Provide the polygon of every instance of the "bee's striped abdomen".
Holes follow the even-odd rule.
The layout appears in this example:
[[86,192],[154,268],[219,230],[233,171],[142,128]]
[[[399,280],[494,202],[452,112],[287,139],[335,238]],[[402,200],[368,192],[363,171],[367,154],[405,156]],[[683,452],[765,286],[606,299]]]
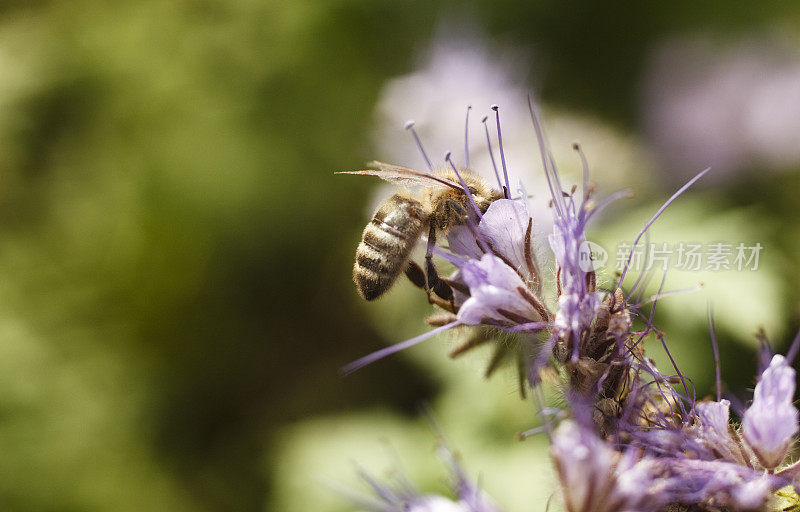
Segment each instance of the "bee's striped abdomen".
[[399,274],[405,270],[406,262],[426,223],[427,217],[422,204],[418,201],[396,193],[380,205],[370,223],[365,228],[362,239],[357,249],[353,276],[359,293],[367,300],[373,300],[389,289]]

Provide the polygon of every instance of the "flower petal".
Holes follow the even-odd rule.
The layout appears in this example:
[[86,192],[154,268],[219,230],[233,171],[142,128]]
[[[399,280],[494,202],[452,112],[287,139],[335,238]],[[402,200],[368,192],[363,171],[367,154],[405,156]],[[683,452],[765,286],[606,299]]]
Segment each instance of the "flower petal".
[[654,460],[645,458],[637,461],[634,452],[618,453],[591,430],[573,421],[563,421],[554,434],[551,449],[561,483],[566,507],[569,512],[609,512],[641,510],[644,503],[648,505],[647,510],[660,510],[666,503],[664,488],[656,479],[658,465]]
[[485,254],[479,261],[471,260],[465,263],[461,268],[463,280],[470,289],[470,298],[464,302],[458,313],[459,322],[470,325],[477,325],[489,318],[499,323],[512,325],[543,320],[540,314],[519,290],[527,288],[518,273],[495,255]]
[[458,255],[472,259],[480,259],[483,253],[476,241],[474,236],[468,227],[464,225],[459,225],[451,228],[447,233],[448,244],[450,251]]
[[713,451],[707,455],[710,457],[721,457],[726,460],[745,465],[746,461],[742,457],[740,449],[729,433],[729,414],[730,402],[724,399],[718,402],[712,401],[696,403],[695,408],[701,423],[692,431],[706,447]]
[[[525,240],[528,226],[532,221],[525,205],[520,201],[501,199],[492,203],[483,217],[478,227],[479,234],[484,237],[489,246],[506,261],[515,267],[528,280],[534,280],[529,264],[533,266],[533,271],[538,273],[533,255],[532,239]],[[527,260],[526,251],[531,260]],[[528,246],[526,250],[526,241]]]
[[763,373],[760,381],[755,387],[753,403],[744,414],[742,426],[743,436],[766,469],[774,469],[784,460],[793,437],[798,431],[798,410],[792,405],[795,388],[795,372],[781,355],[775,355],[769,366]]

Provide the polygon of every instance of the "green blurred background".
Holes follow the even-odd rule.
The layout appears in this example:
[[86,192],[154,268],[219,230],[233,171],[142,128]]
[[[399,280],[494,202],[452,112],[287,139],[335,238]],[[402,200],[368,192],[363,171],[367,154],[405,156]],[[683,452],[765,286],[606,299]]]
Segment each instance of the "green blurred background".
[[[423,490],[442,490],[445,472],[433,455],[434,438],[418,408],[429,403],[471,471],[508,510],[543,510],[552,479],[542,439],[517,444],[512,435],[534,424],[533,405],[519,402],[512,374],[483,383],[479,374],[487,353],[454,363],[446,360],[446,343],[429,343],[342,379],[337,368],[363,354],[423,331],[426,303],[404,283],[377,304],[362,304],[351,284],[351,261],[377,183],[331,174],[389,156],[373,134],[387,126],[375,110],[389,80],[415,71],[440,36],[470,38],[469,25],[489,49],[509,48],[520,57],[512,66],[538,91],[555,128],[580,141],[598,168],[617,146],[644,157],[615,170],[614,187],[634,183],[639,195],[606,215],[595,231],[599,241],[631,240],[645,220],[685,177],[716,161],[721,143],[732,145],[717,174],[677,203],[653,232],[653,240],[760,242],[765,247],[758,272],[682,276],[683,284],[708,283],[701,293],[665,300],[657,321],[667,333],[679,361],[702,397],[714,384],[705,307],[714,303],[726,386],[740,395],[753,383],[756,328],[763,326],[779,350],[785,347],[798,327],[800,239],[798,111],[800,5],[790,2],[592,2],[584,1],[486,2],[339,0],[289,2],[242,0],[93,2],[73,1],[4,2],[0,7],[0,508],[18,511],[168,510],[173,511],[350,510],[350,504],[325,488],[333,481],[353,484],[355,461],[379,472],[395,468],[394,450]],[[700,118],[691,160],[680,160],[684,118],[662,124],[662,113],[674,111],[670,91],[694,91],[702,81],[711,113]],[[716,116],[739,136],[752,124],[769,128],[741,141],[702,123]],[[767,78],[777,84],[746,109],[736,98]],[[460,128],[464,105],[434,114]],[[401,122],[387,128],[408,145]],[[714,84],[732,66],[734,83]],[[755,68],[736,64],[743,54]],[[594,133],[611,137],[593,144]],[[402,164],[419,164],[413,153]]]

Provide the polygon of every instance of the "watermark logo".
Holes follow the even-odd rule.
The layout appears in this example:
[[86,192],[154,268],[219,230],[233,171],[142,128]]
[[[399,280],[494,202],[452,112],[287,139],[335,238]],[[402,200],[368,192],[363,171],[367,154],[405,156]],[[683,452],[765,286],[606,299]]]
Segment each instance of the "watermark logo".
[[764,246],[757,242],[751,244],[720,242],[702,244],[689,242],[638,244],[634,246],[629,243],[623,242],[616,246],[615,269],[620,271],[627,266],[633,270],[646,271],[653,269],[674,269],[682,271],[754,271],[758,269],[760,256]]
[[605,266],[609,257],[608,253],[601,245],[588,241],[583,241],[579,247],[579,257],[578,261],[580,269],[585,272],[597,271]]
[[635,271],[648,271],[652,269],[673,269],[681,271],[709,271],[713,272],[726,271],[754,271],[758,269],[763,245],[757,242],[751,244],[719,242],[702,244],[688,242],[639,244],[635,246],[627,242],[620,242],[615,249],[613,262],[609,261],[609,254],[601,245],[588,241],[584,241],[579,245],[578,258],[579,268],[584,272],[597,271],[608,266],[620,272],[626,267]]

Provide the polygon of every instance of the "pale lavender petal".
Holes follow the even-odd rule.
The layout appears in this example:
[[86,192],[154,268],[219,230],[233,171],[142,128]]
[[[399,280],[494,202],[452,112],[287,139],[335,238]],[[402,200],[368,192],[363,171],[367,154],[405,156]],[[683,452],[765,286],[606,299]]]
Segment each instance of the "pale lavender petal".
[[[621,503],[619,510],[627,512],[637,512],[647,510],[662,510],[669,500],[666,491],[666,482],[656,477],[660,472],[660,465],[657,460],[649,459],[642,459],[627,467],[618,466],[615,487],[615,493]],[[633,457],[625,457],[630,461]]]
[[[529,280],[534,279],[526,259],[526,232],[531,218],[523,202],[513,200],[501,199],[492,203],[478,226],[478,232],[484,239],[494,252],[498,254],[506,261],[511,264]],[[534,252],[529,238],[527,251],[531,258]],[[533,272],[539,273],[532,259],[531,263],[534,267]]]
[[591,506],[590,500],[597,497],[599,489],[605,486],[613,471],[614,451],[593,433],[584,431],[574,421],[564,421],[557,429],[552,439],[551,454],[555,462],[564,496],[565,506],[569,512],[581,512]]
[[694,434],[710,449],[720,457],[730,461],[742,464],[746,463],[736,442],[729,433],[730,402],[724,399],[718,402],[710,401],[697,403],[695,409],[699,417],[699,425],[693,429]]
[[488,284],[508,290],[512,290],[524,284],[516,271],[507,265],[499,258],[490,254],[486,254],[478,261],[470,261],[462,267],[462,271],[463,279],[470,288],[482,286]]
[[[452,287],[454,296],[453,300],[456,307],[460,308],[469,297],[469,293],[463,293],[459,289],[459,287]],[[462,285],[467,288],[467,286],[462,277],[462,272],[460,268],[456,268],[456,270],[448,276],[448,280]]]
[[717,434],[728,434],[729,410],[730,402],[724,399],[718,402],[711,401],[696,403],[696,409],[701,421],[703,427],[713,430]]
[[795,385],[795,372],[781,355],[775,355],[769,366],[763,373],[760,381],[755,388],[753,402],[743,416],[742,431],[745,439],[765,468],[773,469],[783,462],[794,436],[798,431],[798,411],[793,404]]
[[527,289],[519,275],[499,258],[491,254],[486,254],[478,261],[470,260],[461,267],[462,277],[470,290],[470,298],[464,302],[458,313],[459,322],[469,325],[476,325],[482,323],[487,319],[491,319],[502,324],[517,324],[544,320],[519,289]]
[[468,226],[462,225],[452,227],[447,233],[448,245],[450,251],[457,255],[472,259],[480,259],[483,254],[483,252],[478,245],[472,232]]
[[548,236],[548,241],[552,251],[553,251],[556,262],[561,266],[563,266],[565,259],[565,239],[558,226],[554,226],[554,232]]

